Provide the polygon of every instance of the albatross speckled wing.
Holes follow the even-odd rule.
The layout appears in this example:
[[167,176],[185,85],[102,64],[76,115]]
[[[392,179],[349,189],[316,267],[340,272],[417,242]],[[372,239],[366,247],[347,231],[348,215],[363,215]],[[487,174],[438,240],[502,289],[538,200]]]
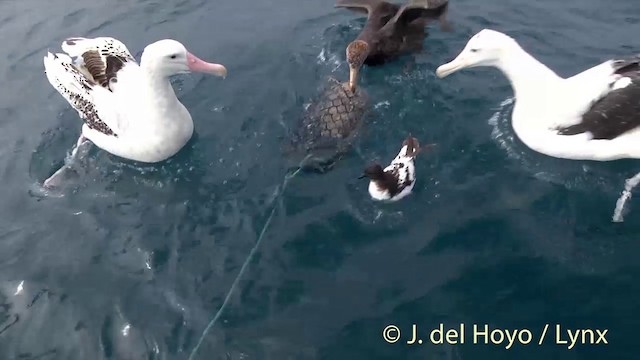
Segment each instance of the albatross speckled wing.
[[72,62],[71,58],[64,54],[55,54],[49,53],[44,59],[45,73],[50,83],[68,102],[79,114],[89,128],[99,131],[106,135],[117,136],[113,129],[104,121],[94,102],[92,93],[97,84],[87,78]]
[[62,43],[62,50],[68,54],[57,53],[57,54],[48,53],[44,60],[45,73],[50,83],[68,102],[78,113],[88,127],[107,135],[117,137],[118,125],[117,106],[114,105],[113,87],[117,80],[119,72],[129,64],[137,66],[136,61],[125,46],[118,40],[106,37],[92,39],[84,38],[69,38]]
[[89,78],[99,85],[110,90],[112,82],[117,82],[117,76],[119,71],[128,63],[137,64],[135,59],[130,53],[124,44],[116,39],[108,37],[90,38],[82,38],[79,37],[66,39],[62,44],[62,50],[72,57],[76,58],[77,67]]

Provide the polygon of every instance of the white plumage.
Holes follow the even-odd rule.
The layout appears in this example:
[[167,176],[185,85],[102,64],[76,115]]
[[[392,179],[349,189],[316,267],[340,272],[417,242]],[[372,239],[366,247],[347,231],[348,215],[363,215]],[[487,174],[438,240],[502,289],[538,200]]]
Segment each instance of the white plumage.
[[420,151],[419,142],[410,135],[403,143],[400,151],[397,155],[387,167],[383,169],[381,165],[377,164],[373,164],[369,166],[364,170],[364,174],[361,178],[368,177],[370,180],[368,188],[369,193],[372,199],[379,201],[397,201],[409,195],[415,185],[416,177],[414,159]]
[[[148,163],[163,161],[174,155],[186,144],[193,134],[193,122],[190,114],[177,98],[169,80],[172,75],[194,71],[204,72],[224,77],[227,71],[223,65],[204,62],[186,50],[182,44],[174,40],[162,40],[146,46],[139,65],[124,44],[111,37],[89,38],[70,38],[63,42],[62,49],[66,54],[49,52],[44,58],[45,73],[50,83],[69,103],[84,121],[78,145],[88,140],[109,153],[128,159]],[[45,181],[45,185],[51,185],[55,176],[61,170]]]
[[515,133],[527,146],[536,151],[553,157],[580,160],[593,160],[604,161],[625,158],[640,158],[640,68],[640,55],[618,60],[610,60],[566,79],[561,77],[535,59],[519,46],[514,39],[497,31],[485,29],[473,36],[458,56],[452,61],[439,67],[435,73],[441,78],[464,68],[483,66],[494,66],[507,76],[514,90],[516,102],[513,113],[512,123]]

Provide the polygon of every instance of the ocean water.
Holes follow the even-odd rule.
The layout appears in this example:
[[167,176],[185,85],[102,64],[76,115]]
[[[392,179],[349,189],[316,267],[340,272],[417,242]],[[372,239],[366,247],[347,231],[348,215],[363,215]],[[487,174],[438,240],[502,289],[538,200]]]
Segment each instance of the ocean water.
[[[467,70],[441,80],[434,76],[435,67],[454,58],[471,35],[486,27],[513,35],[528,51],[562,75],[571,75],[612,57],[638,53],[640,6],[636,0],[600,1],[451,0],[449,17],[455,31],[443,34],[434,23],[422,54],[405,57],[384,67],[363,69],[361,82],[375,105],[353,152],[325,175],[299,173],[293,179],[281,145],[327,77],[348,78],[343,48],[364,26],[364,18],[334,7],[332,1],[154,0],[70,1],[0,0],[0,275],[0,360],[281,359],[431,359],[636,359],[640,304],[639,261],[640,207],[632,197],[623,223],[611,223],[611,214],[626,180],[640,170],[640,163],[630,160],[602,163],[553,159],[530,151],[515,137],[509,122],[512,94],[507,80],[494,69]],[[91,147],[62,193],[45,193],[39,185],[61,165],[80,133],[81,120],[45,79],[41,58],[69,36],[113,36],[123,41],[138,59],[145,44],[167,37],[179,40],[198,57],[227,65],[229,76],[223,79],[194,74],[174,78],[175,91],[194,117],[196,134],[184,150],[163,164],[145,165],[123,160]],[[391,161],[408,133],[437,147],[417,159],[418,182],[411,197],[392,205],[377,204],[368,198],[366,181],[356,179],[369,161]],[[445,332],[464,326],[464,343],[452,336],[445,344],[437,344],[439,324]],[[567,330],[588,330],[571,349]],[[409,344],[414,323],[423,343]],[[481,333],[488,325],[489,345],[481,334],[474,338],[474,324]],[[395,336],[400,329],[400,339],[391,345],[382,335]],[[512,345],[502,330],[520,337]]]

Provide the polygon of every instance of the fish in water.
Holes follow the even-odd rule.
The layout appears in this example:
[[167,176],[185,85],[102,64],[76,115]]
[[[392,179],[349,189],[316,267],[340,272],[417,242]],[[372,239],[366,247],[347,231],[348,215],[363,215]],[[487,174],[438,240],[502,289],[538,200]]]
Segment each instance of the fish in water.
[[[410,135],[402,142],[402,147],[399,153],[387,167],[383,169],[380,164],[375,163],[367,167],[360,179],[367,177],[370,179],[368,190],[370,195],[374,200],[395,202],[409,195],[415,185],[416,177],[414,159],[421,150],[418,140]],[[430,144],[424,147],[429,148],[436,144]]]
[[364,13],[368,15],[367,23],[357,38],[347,46],[347,58],[350,65],[351,78],[356,77],[363,63],[370,66],[381,65],[408,53],[421,51],[426,34],[425,27],[430,20],[439,20],[443,31],[450,31],[451,27],[446,18],[448,7],[448,0],[410,0],[406,3],[401,5],[387,2],[382,0],[338,0],[335,7],[348,9],[354,11]]

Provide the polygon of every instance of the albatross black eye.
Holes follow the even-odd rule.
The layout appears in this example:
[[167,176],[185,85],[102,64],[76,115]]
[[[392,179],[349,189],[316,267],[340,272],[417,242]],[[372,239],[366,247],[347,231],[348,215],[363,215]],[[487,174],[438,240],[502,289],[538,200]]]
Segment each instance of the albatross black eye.
[[175,55],[171,55],[170,58],[172,59],[176,59],[177,57],[177,55],[173,54]]
[[470,51],[474,53],[479,51],[479,49],[471,49]]

